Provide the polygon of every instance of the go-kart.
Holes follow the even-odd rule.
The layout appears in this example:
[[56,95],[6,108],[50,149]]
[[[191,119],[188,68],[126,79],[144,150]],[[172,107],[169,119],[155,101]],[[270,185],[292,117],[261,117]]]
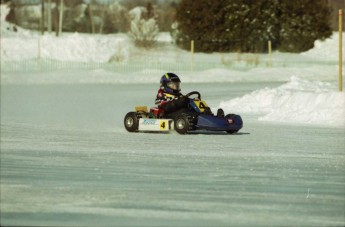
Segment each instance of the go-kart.
[[[242,128],[243,124],[241,116],[234,114],[229,114],[225,116],[223,110],[219,109],[216,116],[212,113],[206,102],[202,100],[199,92],[194,91],[185,95],[188,100],[188,107],[180,110],[173,114],[165,114],[163,109],[156,107],[151,107],[149,112],[147,106],[139,106],[135,107],[135,112],[131,112],[127,113],[124,119],[124,125],[127,131],[131,132],[146,131],[156,131],[167,132],[170,130],[174,129],[181,134],[185,134],[188,132],[196,130],[225,131],[230,134],[237,133]],[[194,95],[198,96],[195,99],[190,97]]]

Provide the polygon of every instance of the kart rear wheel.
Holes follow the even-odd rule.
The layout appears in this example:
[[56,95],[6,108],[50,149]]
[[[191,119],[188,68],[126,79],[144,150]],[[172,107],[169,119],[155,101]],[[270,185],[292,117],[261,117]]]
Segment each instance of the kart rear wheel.
[[183,114],[180,114],[176,116],[174,122],[174,127],[176,131],[180,134],[186,134],[190,127],[190,123],[187,115]]
[[127,131],[130,132],[137,132],[138,130],[139,122],[136,112],[131,112],[127,113],[124,119],[124,125]]

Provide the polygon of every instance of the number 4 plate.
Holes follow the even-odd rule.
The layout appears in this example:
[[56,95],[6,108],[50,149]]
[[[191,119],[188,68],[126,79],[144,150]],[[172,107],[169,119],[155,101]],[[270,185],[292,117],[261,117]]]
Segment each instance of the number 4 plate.
[[205,101],[198,101],[194,100],[194,102],[196,106],[200,112],[204,112],[206,107],[208,107],[208,106]]
[[139,120],[139,131],[169,131],[171,128],[171,124],[172,120],[170,119],[150,119],[142,118],[140,119]]

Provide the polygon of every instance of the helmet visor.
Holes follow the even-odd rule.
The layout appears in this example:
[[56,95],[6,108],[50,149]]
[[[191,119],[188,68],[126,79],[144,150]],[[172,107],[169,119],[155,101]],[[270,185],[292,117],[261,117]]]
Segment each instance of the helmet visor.
[[169,88],[176,91],[180,91],[180,82],[170,82],[167,84],[168,88]]

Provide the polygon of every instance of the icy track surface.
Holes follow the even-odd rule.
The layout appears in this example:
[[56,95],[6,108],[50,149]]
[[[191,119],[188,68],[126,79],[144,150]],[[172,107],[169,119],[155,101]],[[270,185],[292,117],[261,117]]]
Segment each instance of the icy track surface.
[[[128,133],[123,128],[123,116],[136,105],[152,105],[157,88],[156,84],[120,84],[116,85],[1,85],[1,225],[50,226],[251,226],[344,226],[345,192],[345,135],[344,128],[311,126],[261,122],[256,114],[242,114],[245,126],[238,135],[204,133],[191,135],[139,133]],[[183,91],[199,90],[210,106],[217,107],[222,100],[229,100],[264,89],[275,89],[282,83],[260,83],[184,84]]]

